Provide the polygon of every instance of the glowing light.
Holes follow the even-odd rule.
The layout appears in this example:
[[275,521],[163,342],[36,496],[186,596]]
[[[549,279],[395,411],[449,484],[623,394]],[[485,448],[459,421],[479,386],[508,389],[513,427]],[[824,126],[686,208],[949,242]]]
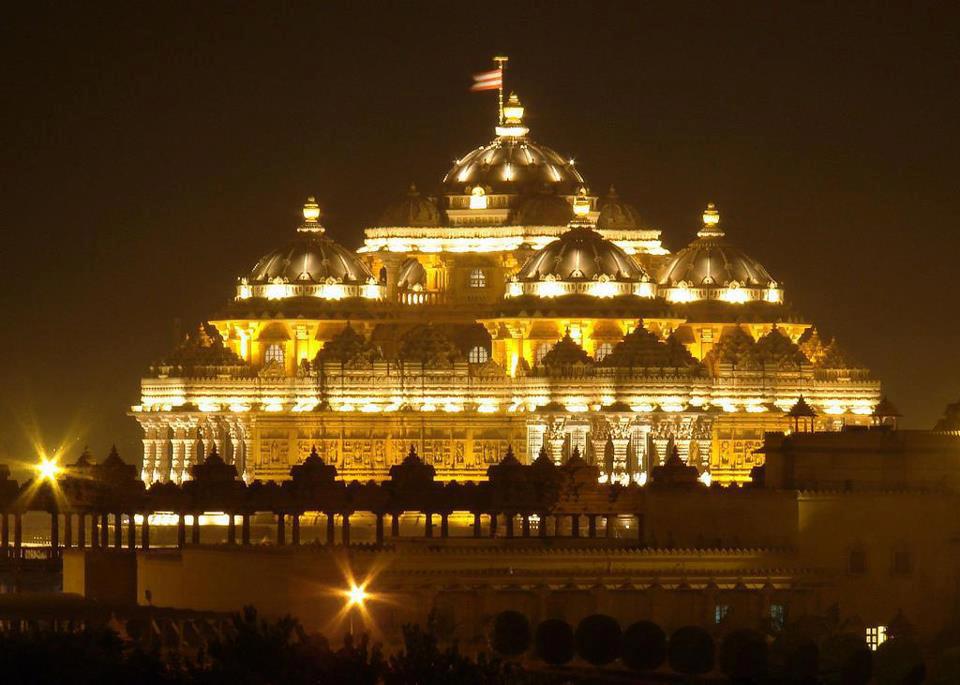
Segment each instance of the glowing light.
[[782,292],[775,284],[771,284],[769,288],[765,291],[764,296],[765,300],[770,303],[780,303],[782,300]]
[[697,299],[695,294],[686,284],[680,284],[677,286],[667,290],[666,298],[668,302],[684,303],[691,302]]
[[719,299],[726,302],[740,304],[744,303],[750,300],[750,294],[746,289],[742,288],[735,282],[734,282],[721,292]]
[[703,224],[709,226],[714,226],[718,224],[720,220],[719,213],[713,203],[709,203],[702,216]]
[[320,286],[320,291],[319,296],[324,299],[335,300],[343,299],[345,295],[344,285],[337,283],[326,283]]
[[456,413],[462,411],[462,407],[459,405],[451,402],[447,402],[443,407],[444,411],[451,413]]
[[472,169],[472,165],[468,165],[459,172],[457,177],[457,181],[462,183],[467,181],[470,177]]
[[563,284],[552,279],[553,278],[549,278],[537,284],[537,294],[541,297],[556,297],[564,294],[564,289]]
[[634,287],[634,291],[635,295],[645,298],[653,298],[655,295],[655,288],[653,284],[649,282],[639,282]]
[[512,281],[507,284],[507,297],[517,297],[523,295],[523,287],[521,283],[517,281]]
[[316,223],[320,215],[319,205],[316,203],[315,198],[311,196],[307,200],[303,207],[302,211],[305,222],[310,223]]
[[565,405],[566,410],[571,413],[582,413],[588,411],[589,408],[587,404],[583,403],[569,403]]
[[368,596],[363,586],[352,585],[347,594],[349,604],[353,606],[363,606]]
[[767,408],[761,404],[751,403],[753,404],[747,404],[745,408],[748,413],[762,413],[767,411]]
[[708,471],[704,471],[699,475],[698,480],[705,485],[709,487],[711,485],[712,479],[711,473]]
[[267,285],[264,289],[264,294],[267,299],[282,299],[286,297],[287,291],[287,286],[284,284],[275,282]]
[[437,408],[435,404],[429,403],[425,403],[420,406],[420,411],[429,412],[436,411]]
[[380,406],[374,403],[368,403],[361,406],[360,411],[366,413],[372,413],[381,411]]
[[589,197],[587,196],[585,188],[581,187],[573,203],[573,211],[575,215],[580,218],[584,218],[589,214],[591,206]]
[[511,164],[508,163],[504,165],[502,174],[503,180],[508,181],[514,181],[514,170]]
[[42,456],[40,460],[34,467],[40,480],[43,481],[54,482],[62,470],[57,460]]
[[248,404],[238,403],[234,403],[229,405],[230,411],[236,413],[241,413],[249,411],[250,407]]
[[590,285],[590,289],[589,294],[596,297],[606,298],[618,295],[620,289],[618,283],[608,280],[604,275],[600,279]]
[[383,290],[382,286],[377,283],[368,283],[362,286],[362,297],[369,299],[381,299],[382,290]]
[[484,190],[481,186],[476,186],[472,189],[469,201],[469,208],[476,210],[485,210],[488,206],[488,199]]
[[494,413],[498,411],[498,405],[493,403],[480,403],[477,408],[477,412],[482,413]]
[[634,479],[637,484],[642,487],[646,485],[648,480],[648,476],[647,472],[641,472],[637,474],[636,473]]
[[827,414],[834,415],[838,415],[842,414],[846,411],[844,406],[837,403],[830,403],[825,406],[823,410]]
[[641,404],[631,405],[631,410],[635,412],[642,413],[647,413],[652,412],[654,408],[652,404],[646,403],[639,403]]

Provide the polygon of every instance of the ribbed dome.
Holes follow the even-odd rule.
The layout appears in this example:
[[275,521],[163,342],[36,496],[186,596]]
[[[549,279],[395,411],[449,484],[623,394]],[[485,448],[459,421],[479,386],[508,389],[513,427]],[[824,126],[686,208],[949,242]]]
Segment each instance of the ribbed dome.
[[259,261],[247,276],[247,281],[253,284],[272,281],[278,278],[291,282],[320,283],[330,278],[343,283],[364,283],[373,276],[355,254],[319,232],[300,232],[294,239],[284,246],[265,255]]
[[[761,264],[727,241],[724,232],[719,226],[719,216],[711,205],[705,214],[705,225],[691,244],[677,253],[660,274],[658,281],[661,286],[675,286],[683,282],[693,287],[712,286],[725,286],[734,282],[743,287],[766,288],[777,283]],[[707,217],[717,216],[715,221],[707,224]]]
[[566,226],[574,217],[571,203],[564,197],[551,193],[541,192],[526,197],[521,200],[514,214],[510,223],[525,226]]
[[404,198],[387,208],[381,216],[378,222],[378,226],[393,227],[433,227],[441,225],[441,214],[436,201],[432,198],[422,196],[417,190],[415,185],[411,184],[409,191]]
[[632,205],[622,200],[618,195],[615,189],[611,187],[607,197],[602,200],[599,206],[600,212],[597,221],[597,228],[603,230],[637,230],[642,228],[643,222],[637,209]]
[[588,281],[604,276],[616,281],[642,281],[647,275],[640,266],[619,247],[590,228],[577,226],[571,229],[533,255],[518,272],[517,277],[520,281],[537,281],[549,276],[559,281]]

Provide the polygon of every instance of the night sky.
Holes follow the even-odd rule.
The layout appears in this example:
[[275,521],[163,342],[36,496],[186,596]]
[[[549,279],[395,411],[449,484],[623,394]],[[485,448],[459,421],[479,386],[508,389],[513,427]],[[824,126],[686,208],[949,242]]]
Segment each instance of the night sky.
[[434,191],[453,159],[493,137],[496,93],[469,94],[470,74],[490,68],[494,53],[510,55],[507,82],[525,101],[532,137],[574,158],[595,193],[614,183],[676,250],[692,239],[706,201],[718,202],[728,236],[757,258],[784,284],[789,302],[873,370],[911,427],[931,427],[946,403],[960,398],[960,323],[957,280],[960,41],[954,4],[877,9],[872,3],[813,4],[785,10],[782,3],[560,3],[250,3],[185,3],[30,3],[0,21],[0,100],[3,356],[0,366],[0,461],[32,460],[31,436],[40,436],[50,449],[66,441],[70,462],[87,442],[100,459],[114,441],[129,462],[139,457],[139,428],[125,413],[138,400],[139,375],[174,344],[175,319],[191,328],[233,297],[235,280],[265,252],[292,236],[304,196],[316,193],[330,234],[353,249],[361,244],[363,229],[412,182]]

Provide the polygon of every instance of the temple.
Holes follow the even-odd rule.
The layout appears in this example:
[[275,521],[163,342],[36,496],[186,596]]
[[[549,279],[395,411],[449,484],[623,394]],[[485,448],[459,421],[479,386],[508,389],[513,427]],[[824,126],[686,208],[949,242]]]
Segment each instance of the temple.
[[131,412],[145,432],[141,479],[147,484],[190,480],[193,467],[213,448],[247,480],[281,481],[314,450],[343,480],[384,481],[413,445],[441,480],[478,481],[511,450],[522,464],[530,464],[542,450],[559,466],[576,452],[597,469],[600,482],[642,485],[673,453],[705,483],[744,483],[762,460],[763,433],[793,429],[799,405],[812,429],[825,432],[872,422],[881,386],[834,341],[822,339],[813,324],[789,306],[782,283],[736,244],[736,226],[727,226],[714,204],[707,205],[688,245],[673,254],[661,243],[661,233],[612,189],[600,198],[570,158],[533,140],[518,96],[510,95],[493,139],[459,158],[430,196],[413,186],[385,211],[354,252],[326,235],[318,202],[309,198],[287,244],[267,253],[236,281],[236,297],[150,370],[141,383],[141,399]]

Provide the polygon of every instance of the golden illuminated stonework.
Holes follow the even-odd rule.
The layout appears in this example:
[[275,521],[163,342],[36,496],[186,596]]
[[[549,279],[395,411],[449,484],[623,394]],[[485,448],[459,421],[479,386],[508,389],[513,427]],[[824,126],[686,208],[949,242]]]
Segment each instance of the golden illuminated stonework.
[[442,479],[479,480],[512,448],[519,461],[530,463],[541,451],[558,464],[577,452],[598,468],[602,482],[642,483],[674,451],[708,483],[744,482],[763,457],[757,453],[765,431],[791,429],[790,411],[802,396],[819,431],[867,423],[880,399],[880,383],[785,303],[782,285],[728,238],[718,209],[708,204],[695,240],[672,256],[662,246],[660,233],[612,190],[604,199],[592,194],[573,160],[531,139],[518,96],[507,99],[495,139],[458,159],[440,182],[436,198],[411,189],[388,207],[355,253],[325,235],[319,204],[311,197],[303,207],[303,222],[286,245],[268,253],[238,280],[236,297],[148,372],[132,414],[144,429],[143,480],[149,483],[189,479],[190,467],[213,447],[249,481],[283,479],[315,449],[346,480],[383,480],[413,445]]

